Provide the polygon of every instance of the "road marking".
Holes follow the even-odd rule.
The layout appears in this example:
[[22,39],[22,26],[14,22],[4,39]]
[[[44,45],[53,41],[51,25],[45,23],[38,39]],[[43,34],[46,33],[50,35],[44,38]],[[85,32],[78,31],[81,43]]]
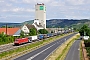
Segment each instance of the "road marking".
[[79,47],[78,50],[80,50]]
[[47,48],[38,53],[27,59],[28,60],[30,60],[34,58],[45,51],[54,46],[56,43]]

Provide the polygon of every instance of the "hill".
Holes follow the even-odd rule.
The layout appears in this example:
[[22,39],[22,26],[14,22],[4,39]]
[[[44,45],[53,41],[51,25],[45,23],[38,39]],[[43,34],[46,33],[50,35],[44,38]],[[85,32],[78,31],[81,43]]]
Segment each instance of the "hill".
[[[46,24],[47,28],[56,28],[60,27],[63,28],[68,27],[79,28],[83,26],[85,24],[87,24],[90,28],[90,20],[88,19],[83,19],[79,20],[71,19],[72,20],[68,19],[49,19],[51,20],[46,20]],[[7,25],[6,24],[10,27],[19,27],[25,24],[31,24],[35,21],[33,20],[28,20],[30,21],[26,21],[21,23],[0,23],[0,27]]]
[[26,21],[21,24],[33,24],[34,20],[28,20],[30,21]]
[[86,19],[77,20],[73,19],[70,20],[66,19],[53,19],[45,21],[47,22],[47,28],[52,27],[52,28],[57,27],[57,28],[60,27],[64,28],[65,27],[74,27],[79,28],[83,26],[85,24],[87,24],[90,28],[90,20]]
[[6,25],[7,24],[9,28],[10,27],[19,27],[23,24],[19,23],[5,23],[0,22],[0,27],[5,27]]
[[0,27],[5,27],[7,23],[8,28],[9,27],[19,27],[25,24],[31,24],[35,21],[31,20],[28,20],[30,21],[26,21],[21,23],[8,23],[0,22]]

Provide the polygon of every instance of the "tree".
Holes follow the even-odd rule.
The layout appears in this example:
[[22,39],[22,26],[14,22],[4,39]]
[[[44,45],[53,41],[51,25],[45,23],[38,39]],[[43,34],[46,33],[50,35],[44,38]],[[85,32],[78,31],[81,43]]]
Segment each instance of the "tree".
[[90,36],[90,28],[86,25],[82,25],[84,26],[80,28],[82,29],[79,30],[80,35],[83,36],[85,35]]
[[12,36],[8,36],[2,32],[1,34],[0,32],[0,45],[9,43],[14,42],[14,37]]
[[37,35],[37,32],[35,28],[31,28],[29,31],[30,32],[29,35],[32,36]]
[[39,32],[41,34],[47,34],[49,32],[45,29],[40,29]]
[[21,30],[20,37],[25,37],[24,34],[23,30],[22,32]]
[[6,28],[6,26],[2,26],[1,28]]

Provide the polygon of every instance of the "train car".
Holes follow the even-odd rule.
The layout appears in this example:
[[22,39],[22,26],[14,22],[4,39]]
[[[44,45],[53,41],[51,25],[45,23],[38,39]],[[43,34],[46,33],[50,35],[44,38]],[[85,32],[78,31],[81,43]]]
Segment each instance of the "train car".
[[30,42],[35,41],[38,39],[37,36],[28,36],[28,38]]
[[49,33],[47,35],[48,38],[53,36],[53,34]]
[[57,36],[57,33],[53,33],[53,36]]
[[47,38],[47,34],[43,34],[45,40]]
[[38,38],[39,40],[44,39],[44,35],[43,34],[39,34],[41,35],[38,35]]
[[15,39],[14,44],[15,45],[20,45],[20,44],[29,42],[29,39],[27,38],[17,38],[19,39]]

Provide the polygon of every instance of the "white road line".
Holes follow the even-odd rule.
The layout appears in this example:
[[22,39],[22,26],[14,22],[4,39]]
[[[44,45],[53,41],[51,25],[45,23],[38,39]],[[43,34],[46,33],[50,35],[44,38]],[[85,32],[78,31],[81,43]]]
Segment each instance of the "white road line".
[[79,47],[78,50],[80,50]]
[[34,58],[48,49],[54,46],[56,43],[47,48],[38,53],[27,59],[28,60],[30,60]]

